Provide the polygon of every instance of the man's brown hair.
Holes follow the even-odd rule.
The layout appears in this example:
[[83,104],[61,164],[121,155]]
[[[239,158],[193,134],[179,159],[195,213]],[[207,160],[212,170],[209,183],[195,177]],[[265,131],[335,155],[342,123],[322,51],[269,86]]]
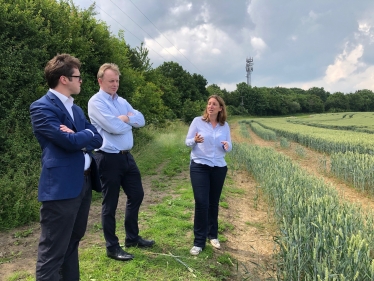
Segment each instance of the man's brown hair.
[[74,69],[80,69],[81,65],[80,60],[68,54],[58,54],[49,61],[46,66],[44,72],[47,83],[50,88],[53,89],[58,85],[59,80],[61,76],[66,76],[70,80],[72,80],[70,76],[74,74]]

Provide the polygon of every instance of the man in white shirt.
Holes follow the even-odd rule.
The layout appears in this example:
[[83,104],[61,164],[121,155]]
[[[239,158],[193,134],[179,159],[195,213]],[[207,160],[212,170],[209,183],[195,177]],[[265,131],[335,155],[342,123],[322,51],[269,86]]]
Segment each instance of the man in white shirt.
[[125,246],[150,247],[155,243],[153,240],[147,240],[139,236],[138,217],[139,209],[144,196],[140,172],[130,151],[133,146],[133,137],[132,128],[144,127],[145,123],[144,117],[142,113],[135,109],[124,99],[118,96],[117,92],[119,85],[119,78],[120,74],[118,66],[112,63],[106,63],[100,67],[97,77],[101,89],[88,101],[88,113],[91,121],[103,138],[103,144],[100,149],[96,151],[95,157],[99,167],[103,198],[102,209],[102,223],[104,235],[106,242],[107,256],[114,259],[124,261],[133,259],[133,255],[126,252],[119,246],[119,240],[115,233],[116,225],[115,215],[118,203],[119,194],[121,185],[127,197],[125,220],[124,224],[126,233]]
[[38,249],[38,255],[36,267],[36,281],[75,281],[79,279],[78,245],[84,234],[86,229],[92,193],[92,187],[99,186],[98,177],[92,177],[97,171],[96,163],[92,159],[92,151],[102,145],[102,138],[95,128],[87,120],[81,108],[74,104],[72,95],[79,94],[82,81],[79,69],[81,64],[78,59],[67,54],[62,54],[56,56],[48,62],[45,68],[45,77],[50,88],[46,95],[31,104],[30,111],[33,132],[42,149],[42,167],[38,190],[38,199],[42,204],[40,211],[41,234]]

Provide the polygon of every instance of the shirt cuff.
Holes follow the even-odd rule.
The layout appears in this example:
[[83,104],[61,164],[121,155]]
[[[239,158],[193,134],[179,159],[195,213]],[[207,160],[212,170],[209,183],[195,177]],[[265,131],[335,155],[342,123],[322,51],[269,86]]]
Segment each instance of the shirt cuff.
[[89,129],[84,129],[90,131],[94,137],[94,133]]

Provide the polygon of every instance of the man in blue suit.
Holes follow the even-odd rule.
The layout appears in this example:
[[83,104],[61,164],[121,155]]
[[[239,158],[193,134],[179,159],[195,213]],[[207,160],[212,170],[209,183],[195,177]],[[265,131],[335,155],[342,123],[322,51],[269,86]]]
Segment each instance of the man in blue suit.
[[79,94],[81,89],[80,62],[77,58],[67,54],[62,54],[56,56],[48,62],[45,68],[45,77],[50,88],[46,95],[31,104],[30,110],[33,132],[42,149],[42,167],[38,190],[38,199],[42,204],[40,211],[41,234],[38,249],[38,256],[36,266],[36,281],[79,281],[78,245],[86,230],[87,223],[92,193],[92,189],[100,189],[96,164],[92,157],[92,151],[102,146],[102,138],[93,125],[88,122],[81,108],[73,104],[72,95]]

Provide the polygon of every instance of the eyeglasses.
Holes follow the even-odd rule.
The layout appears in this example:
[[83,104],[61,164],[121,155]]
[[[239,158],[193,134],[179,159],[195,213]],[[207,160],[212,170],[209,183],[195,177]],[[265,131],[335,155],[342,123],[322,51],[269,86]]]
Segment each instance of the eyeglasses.
[[74,75],[69,76],[67,77],[74,77],[78,78],[79,81],[82,81],[82,77],[80,76]]

